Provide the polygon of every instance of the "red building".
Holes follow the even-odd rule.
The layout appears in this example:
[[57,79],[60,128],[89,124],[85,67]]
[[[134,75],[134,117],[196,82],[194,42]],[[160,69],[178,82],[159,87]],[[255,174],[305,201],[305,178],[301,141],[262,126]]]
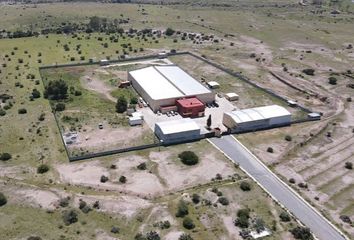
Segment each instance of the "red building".
[[200,117],[204,116],[205,109],[205,105],[199,99],[195,98],[183,98],[185,99],[180,99],[176,101],[176,103],[178,110],[179,114],[183,117]]

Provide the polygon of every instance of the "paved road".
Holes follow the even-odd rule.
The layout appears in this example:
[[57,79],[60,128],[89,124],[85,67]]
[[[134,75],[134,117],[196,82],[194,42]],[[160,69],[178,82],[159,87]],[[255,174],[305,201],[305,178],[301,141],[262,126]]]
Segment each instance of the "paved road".
[[215,145],[236,163],[237,163],[251,176],[255,179],[277,200],[288,209],[304,224],[309,227],[317,238],[321,240],[344,240],[346,239],[336,228],[326,221],[324,217],[317,212],[311,207],[297,194],[287,187],[288,186],[277,177],[252,154],[241,144],[230,135],[219,138],[214,138],[209,140]]

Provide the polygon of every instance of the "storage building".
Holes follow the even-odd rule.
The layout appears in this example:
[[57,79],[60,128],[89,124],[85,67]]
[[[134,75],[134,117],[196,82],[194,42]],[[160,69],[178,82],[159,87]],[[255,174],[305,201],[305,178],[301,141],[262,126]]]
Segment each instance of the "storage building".
[[187,98],[183,99],[180,99],[176,101],[176,102],[178,109],[179,114],[183,117],[192,117],[190,118],[199,117],[203,117],[205,112],[205,104],[196,98]]
[[231,92],[232,93],[227,93],[225,94],[225,98],[230,101],[235,101],[239,99],[239,95],[235,93]]
[[211,89],[215,89],[220,87],[219,83],[215,81],[209,81],[207,84]]
[[288,110],[283,107],[276,105],[267,106],[247,109],[233,111],[224,113],[223,118],[223,123],[230,131],[235,133],[237,132],[250,131],[275,127],[285,126],[291,124],[291,114]]
[[198,98],[202,103],[212,103],[215,99],[215,94],[213,93],[199,82],[193,78],[179,67],[174,65],[168,65],[164,66],[153,66],[128,72],[128,80],[132,82],[132,86],[149,105],[154,112],[158,111],[162,107],[176,105],[176,100],[183,98],[194,97]]
[[200,139],[202,137],[201,132],[201,130],[197,123],[191,119],[187,118],[183,119],[169,121],[159,122],[158,121],[155,125],[155,130],[154,130],[157,137],[162,141],[167,144],[174,143],[183,142],[187,141]]

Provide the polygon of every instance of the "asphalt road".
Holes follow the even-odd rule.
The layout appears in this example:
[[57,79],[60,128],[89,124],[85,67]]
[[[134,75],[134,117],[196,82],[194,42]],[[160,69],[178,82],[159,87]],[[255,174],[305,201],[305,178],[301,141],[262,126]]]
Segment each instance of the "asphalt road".
[[251,176],[278,201],[291,212],[305,225],[310,228],[314,235],[321,240],[345,240],[346,238],[321,215],[306,203],[299,195],[294,192],[265,166],[241,144],[230,135],[219,138],[213,138],[209,140],[241,167]]

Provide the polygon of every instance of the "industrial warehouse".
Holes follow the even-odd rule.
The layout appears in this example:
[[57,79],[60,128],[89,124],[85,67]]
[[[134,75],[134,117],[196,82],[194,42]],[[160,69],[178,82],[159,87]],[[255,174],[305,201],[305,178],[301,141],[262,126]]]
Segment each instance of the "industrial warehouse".
[[[183,108],[184,114],[187,117],[196,117],[203,114],[203,110],[201,106],[203,106],[207,103],[212,103],[215,99],[215,94],[176,65],[169,65],[167,66],[153,66],[128,72],[128,79],[134,88],[147,103],[154,112],[159,111],[163,113],[169,111],[178,111],[177,102],[177,100],[184,99],[193,98],[193,100],[187,100],[191,103],[188,107],[186,102],[180,101],[178,105]],[[188,113],[189,109],[191,113]]]
[[247,109],[233,111],[224,113],[223,118],[223,124],[233,133],[245,131],[250,131],[263,129],[275,127],[286,126],[291,124],[291,114],[288,110],[283,107],[276,105],[267,106]]

